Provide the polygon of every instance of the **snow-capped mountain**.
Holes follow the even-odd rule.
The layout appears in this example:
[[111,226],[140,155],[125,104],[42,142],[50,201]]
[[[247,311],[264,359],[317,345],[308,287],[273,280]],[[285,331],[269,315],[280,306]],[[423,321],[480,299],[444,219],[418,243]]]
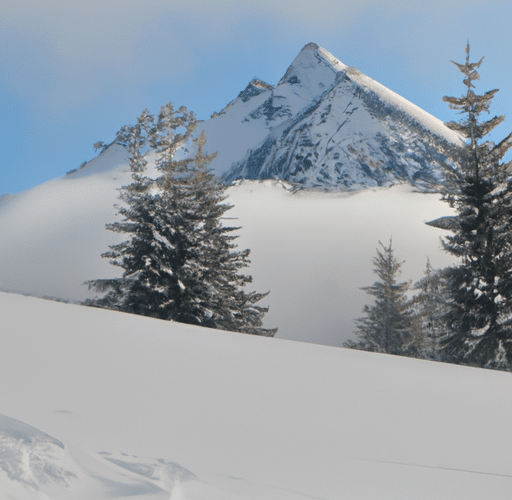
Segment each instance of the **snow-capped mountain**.
[[421,187],[429,186],[442,179],[442,163],[447,159],[438,151],[443,147],[460,143],[460,136],[448,128],[439,120],[354,68],[346,66],[324,49],[311,42],[304,47],[275,87],[255,78],[227,107],[199,127],[206,132],[209,152],[218,152],[211,167],[228,182],[238,179],[279,179],[298,184],[302,187],[353,190],[370,187],[385,186],[406,182]]

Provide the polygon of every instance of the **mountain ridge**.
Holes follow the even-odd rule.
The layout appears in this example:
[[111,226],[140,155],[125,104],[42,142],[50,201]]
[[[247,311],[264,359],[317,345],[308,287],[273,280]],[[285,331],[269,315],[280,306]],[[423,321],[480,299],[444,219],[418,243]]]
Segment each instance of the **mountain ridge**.
[[441,121],[358,70],[344,64],[326,50],[310,42],[300,52],[275,87],[255,77],[242,92],[218,114],[200,125],[199,129],[206,132],[208,152],[217,152],[218,156],[211,168],[228,183],[238,179],[275,179],[284,180],[305,188],[356,190],[372,187],[388,186],[405,182],[426,190],[442,181],[443,164],[448,159],[440,152],[463,142],[462,138]]

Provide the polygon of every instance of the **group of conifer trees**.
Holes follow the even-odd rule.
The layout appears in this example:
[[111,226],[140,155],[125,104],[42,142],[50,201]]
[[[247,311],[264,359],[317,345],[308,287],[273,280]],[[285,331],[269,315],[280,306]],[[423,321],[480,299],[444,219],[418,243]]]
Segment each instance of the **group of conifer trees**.
[[[379,280],[363,289],[375,298],[375,303],[363,309],[364,316],[357,321],[357,340],[344,344],[349,347],[498,369],[512,370],[512,182],[509,170],[512,164],[502,160],[512,146],[512,133],[498,144],[485,140],[485,136],[503,121],[503,116],[481,121],[481,114],[488,112],[497,89],[478,96],[473,89],[482,60],[471,63],[468,43],[465,64],[454,63],[464,75],[465,94],[461,97],[444,97],[450,107],[463,113],[463,120],[447,124],[466,139],[464,146],[446,147],[447,159],[445,181],[441,187],[442,199],[457,211],[449,225],[452,234],[443,239],[444,250],[459,258],[459,264],[435,272],[427,261],[425,276],[413,288],[418,292],[411,300],[407,297],[410,284],[397,282],[401,264],[394,256],[391,239],[388,247],[382,244],[373,261]],[[207,168],[214,155],[204,156],[205,134],[190,142],[197,125],[196,117],[184,108],[176,109],[168,103],[156,118],[144,110],[135,126],[123,127],[115,140],[128,149],[133,182],[121,189],[119,212],[123,220],[109,224],[107,229],[129,235],[127,240],[112,246],[103,256],[124,270],[121,278],[89,280],[89,287],[104,294],[89,304],[158,318],[271,337],[277,330],[262,328],[262,320],[267,308],[256,305],[267,293],[245,292],[242,288],[253,279],[238,272],[249,265],[249,250],[238,251],[234,241],[236,228],[225,225],[224,214],[232,207],[225,203],[225,187]],[[147,176],[148,156],[157,167],[158,176]]]
[[[447,331],[443,317],[447,311],[447,284],[443,278],[443,271],[433,269],[428,258],[423,278],[412,286],[409,282],[397,282],[403,262],[395,257],[391,239],[388,246],[381,243],[373,260],[374,270],[379,279],[371,286],[363,287],[363,290],[375,299],[373,305],[365,305],[363,310],[364,316],[356,320],[357,340],[346,341],[344,347],[436,360],[450,360],[441,348],[441,340]],[[412,291],[417,291],[413,298],[409,297]]]
[[449,123],[449,127],[461,133],[466,140],[465,146],[447,149],[445,153],[451,162],[446,166],[445,182],[441,188],[443,198],[456,212],[449,225],[451,232],[443,241],[444,250],[458,258],[461,263],[435,272],[428,262],[424,278],[414,286],[420,292],[410,301],[407,297],[408,284],[396,282],[401,263],[394,257],[391,243],[377,252],[374,270],[381,279],[365,290],[375,298],[375,304],[364,308],[364,317],[357,321],[357,341],[347,341],[347,347],[427,358],[482,367],[506,370],[512,370],[512,182],[510,169],[512,162],[503,162],[503,158],[512,146],[512,133],[498,144],[484,140],[485,136],[505,119],[501,115],[486,121],[481,119],[481,115],[489,111],[491,102],[497,90],[492,90],[480,96],[474,92],[474,82],[480,78],[477,70],[483,61],[470,62],[470,47],[467,43],[465,64],[454,63],[464,75],[465,94],[461,97],[444,97],[451,108],[460,111],[463,117],[462,121]]
[[[251,277],[238,272],[249,265],[249,250],[237,250],[234,233],[238,228],[227,226],[224,214],[232,207],[226,203],[226,187],[207,168],[214,155],[204,155],[203,151],[206,140],[204,133],[191,142],[197,123],[195,116],[183,107],[177,109],[170,103],[162,108],[157,118],[144,110],[135,126],[124,126],[117,135],[116,142],[125,146],[128,152],[133,182],[121,189],[118,211],[123,220],[106,225],[109,230],[127,235],[128,239],[111,247],[102,257],[109,259],[112,264],[123,269],[122,277],[107,279],[98,279],[87,282],[90,288],[102,293],[101,297],[89,300],[87,304],[146,316],[232,331],[273,337],[277,329],[262,328],[262,320],[267,309],[256,304],[268,293],[247,292],[242,288],[252,281]],[[157,175],[147,175],[148,158],[156,165]]]

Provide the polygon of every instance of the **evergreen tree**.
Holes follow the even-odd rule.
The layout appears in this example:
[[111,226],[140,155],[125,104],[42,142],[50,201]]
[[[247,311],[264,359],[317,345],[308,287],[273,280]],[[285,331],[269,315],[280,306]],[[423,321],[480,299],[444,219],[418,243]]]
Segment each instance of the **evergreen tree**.
[[[92,300],[87,300],[85,304],[143,314],[139,311],[136,303],[130,304],[127,299],[128,294],[135,288],[137,281],[142,282],[148,278],[143,276],[145,266],[141,261],[151,250],[148,237],[152,234],[154,224],[155,200],[151,190],[155,180],[144,175],[147,164],[147,151],[142,152],[146,146],[148,132],[152,126],[154,119],[146,109],[138,119],[138,123],[134,126],[124,126],[118,133],[115,141],[125,147],[129,154],[129,159],[133,183],[121,188],[119,199],[124,203],[116,206],[119,215],[125,218],[121,221],[107,224],[107,229],[115,232],[131,234],[129,239],[116,245],[112,245],[109,252],[104,253],[101,257],[110,259],[112,264],[124,268],[125,272],[121,278],[91,280],[86,283],[90,289],[94,289],[100,293],[107,292],[103,297]],[[147,300],[138,307],[148,306],[153,302]],[[148,310],[146,315],[151,315]]]
[[477,70],[483,61],[470,63],[470,47],[468,42],[465,64],[454,63],[464,75],[465,94],[461,97],[445,97],[451,108],[460,111],[464,116],[461,122],[446,124],[451,128],[460,132],[466,139],[466,145],[451,152],[449,156],[454,165],[447,170],[447,184],[442,197],[458,212],[452,234],[443,241],[444,249],[460,259],[460,265],[447,268],[445,272],[449,310],[445,318],[449,332],[442,342],[442,348],[449,361],[502,369],[509,368],[512,360],[512,262],[511,245],[512,187],[507,170],[511,164],[502,163],[503,157],[512,146],[512,133],[498,144],[481,140],[504,120],[504,116],[497,116],[487,121],[480,121],[480,114],[489,111],[491,101],[498,90],[491,90],[480,96],[474,92],[474,82],[480,78]]
[[442,272],[433,269],[428,258],[427,261],[424,277],[415,284],[413,289],[419,291],[413,298],[412,302],[416,327],[417,331],[415,335],[415,344],[419,357],[438,361],[442,359],[440,349],[440,340],[444,335],[445,329],[443,317],[446,312],[446,301],[444,291],[444,284]]
[[224,226],[221,222],[225,213],[232,207],[226,203],[225,186],[206,167],[208,159],[201,154],[206,141],[204,133],[197,139],[198,154],[196,160],[196,167],[194,188],[199,204],[196,212],[202,221],[203,227],[201,242],[201,252],[197,255],[201,271],[200,279],[204,287],[210,290],[208,301],[212,304],[212,323],[216,328],[260,335],[273,336],[278,329],[262,329],[262,319],[268,309],[255,305],[269,293],[246,292],[240,289],[253,281],[251,276],[239,274],[239,270],[249,265],[249,250],[238,251],[234,240],[238,237],[232,233],[240,228]]
[[[238,228],[223,226],[223,214],[232,207],[224,203],[226,187],[206,168],[214,156],[204,156],[203,149],[206,141],[203,133],[196,141],[196,157],[187,157],[184,153],[184,146],[189,143],[197,124],[195,116],[183,107],[176,111],[171,103],[162,108],[157,120],[145,110],[135,127],[124,127],[118,135],[118,141],[126,145],[130,154],[133,183],[122,188],[120,198],[126,204],[118,208],[124,220],[106,226],[110,230],[129,234],[129,239],[112,247],[102,256],[109,259],[111,263],[124,269],[122,277],[108,280],[101,279],[88,282],[89,287],[99,292],[107,292],[103,297],[89,302],[94,305],[114,308],[127,312],[215,328],[268,336],[273,336],[277,330],[262,328],[262,319],[268,309],[255,304],[268,294],[248,293],[242,290],[252,277],[239,274],[239,270],[249,265],[249,250],[237,251],[233,233]],[[148,154],[154,155],[156,167],[161,175],[155,180],[144,175]]]
[[400,272],[400,268],[403,263],[398,261],[393,254],[391,239],[388,248],[379,242],[383,250],[377,249],[377,256],[373,258],[374,271],[380,279],[371,286],[361,288],[376,299],[372,306],[365,305],[363,310],[365,317],[356,320],[358,342],[349,341],[344,346],[364,350],[397,354],[408,354],[413,329],[412,318],[406,294],[410,284],[406,282],[398,283],[397,278]]

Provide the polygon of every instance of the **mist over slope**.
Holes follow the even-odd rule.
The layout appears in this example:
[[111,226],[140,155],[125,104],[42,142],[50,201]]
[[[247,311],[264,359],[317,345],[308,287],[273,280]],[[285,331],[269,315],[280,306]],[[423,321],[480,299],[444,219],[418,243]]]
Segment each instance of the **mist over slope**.
[[[416,280],[421,278],[428,255],[434,267],[445,267],[452,259],[439,249],[441,230],[427,226],[424,222],[451,213],[437,194],[418,193],[408,186],[364,190],[353,194],[306,191],[293,192],[286,184],[272,181],[245,181],[228,189],[228,203],[235,205],[227,214],[227,223],[240,227],[239,248],[250,248],[252,265],[247,271],[254,277],[253,290],[272,292],[264,301],[271,308],[265,319],[265,327],[279,327],[278,337],[334,345],[339,345],[352,334],[354,318],[359,316],[367,297],[359,288],[375,282],[371,260],[380,240],[386,243],[392,235],[397,257],[405,261],[402,278]],[[125,150],[120,146],[114,145],[79,171],[12,197],[0,205],[0,232],[4,237],[0,250],[0,289],[73,301],[81,301],[94,295],[83,284],[86,280],[119,276],[121,271],[100,256],[110,245],[123,240],[125,236],[105,230],[105,224],[115,221],[118,189],[131,181]]]

